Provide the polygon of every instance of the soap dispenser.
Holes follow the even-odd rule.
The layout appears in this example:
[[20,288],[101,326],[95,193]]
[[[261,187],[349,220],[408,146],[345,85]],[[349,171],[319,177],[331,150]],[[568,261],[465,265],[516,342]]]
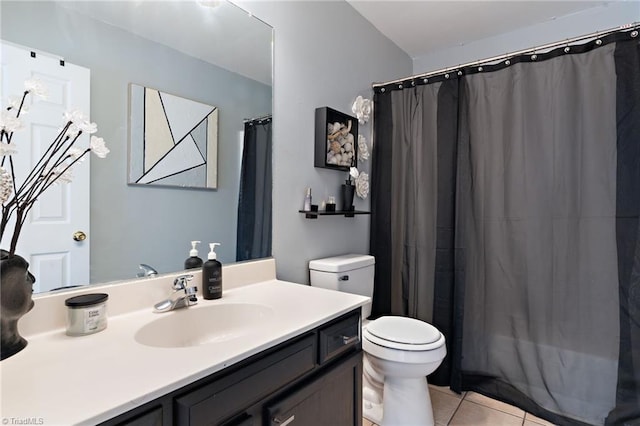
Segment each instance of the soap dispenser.
[[198,251],[196,246],[201,242],[199,241],[191,241],[192,248],[190,251],[190,257],[185,260],[184,265],[184,269],[190,269],[201,268],[203,265],[203,261],[198,255]]
[[220,245],[220,243],[210,243],[210,251],[208,254],[208,260],[204,263],[202,273],[202,287],[203,297],[208,300],[214,299],[218,299],[222,297],[222,264],[216,259],[215,246]]

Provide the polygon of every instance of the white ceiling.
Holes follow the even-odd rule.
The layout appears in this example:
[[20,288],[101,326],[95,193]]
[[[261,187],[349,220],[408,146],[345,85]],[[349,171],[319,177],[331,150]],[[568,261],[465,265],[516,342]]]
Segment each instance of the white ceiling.
[[414,59],[438,50],[466,44],[472,41],[510,32],[520,28],[542,23],[558,17],[611,3],[611,1],[530,1],[522,0],[500,1],[468,1],[444,0],[436,1],[346,0],[382,33]]

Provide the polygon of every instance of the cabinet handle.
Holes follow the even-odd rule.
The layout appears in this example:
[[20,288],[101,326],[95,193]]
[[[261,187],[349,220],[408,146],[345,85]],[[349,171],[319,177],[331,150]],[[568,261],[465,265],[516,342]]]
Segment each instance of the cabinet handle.
[[291,415],[290,417],[284,420],[282,420],[277,417],[276,416],[273,420],[274,423],[279,425],[281,426],[285,426],[291,423],[295,420],[295,415]]
[[343,344],[346,345],[350,344],[354,342],[358,341],[359,337],[358,335],[352,336],[348,336],[342,335],[344,336],[341,336],[343,340]]

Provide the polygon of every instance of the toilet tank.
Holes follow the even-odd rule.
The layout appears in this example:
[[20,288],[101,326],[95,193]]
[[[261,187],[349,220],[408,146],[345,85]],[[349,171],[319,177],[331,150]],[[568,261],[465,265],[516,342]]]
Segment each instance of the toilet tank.
[[[369,297],[373,297],[375,258],[369,255],[351,254],[344,255],[313,260],[309,262],[310,276],[310,282],[312,286],[350,293]],[[370,315],[371,309],[370,303],[362,307],[362,318],[365,319]]]

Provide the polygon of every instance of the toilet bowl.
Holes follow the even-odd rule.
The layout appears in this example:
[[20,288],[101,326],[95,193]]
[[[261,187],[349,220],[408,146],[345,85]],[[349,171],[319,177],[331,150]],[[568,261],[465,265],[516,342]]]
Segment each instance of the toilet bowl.
[[[399,316],[383,317],[370,321],[366,320],[371,311],[371,303],[362,307],[362,348],[365,353],[363,359],[363,416],[377,425],[429,426],[434,425],[433,415],[426,377],[440,365],[446,354],[445,340],[443,335],[434,327],[423,321]],[[373,290],[375,258],[365,255],[350,254],[309,261],[309,267],[312,286],[373,297]]]
[[[363,400],[363,415],[371,421],[382,426],[397,425],[435,425],[426,376],[434,371],[440,365],[446,354],[445,338],[435,327],[419,320],[403,317],[382,317],[369,323],[362,333],[362,343],[365,354]],[[382,386],[382,395],[378,394]]]

